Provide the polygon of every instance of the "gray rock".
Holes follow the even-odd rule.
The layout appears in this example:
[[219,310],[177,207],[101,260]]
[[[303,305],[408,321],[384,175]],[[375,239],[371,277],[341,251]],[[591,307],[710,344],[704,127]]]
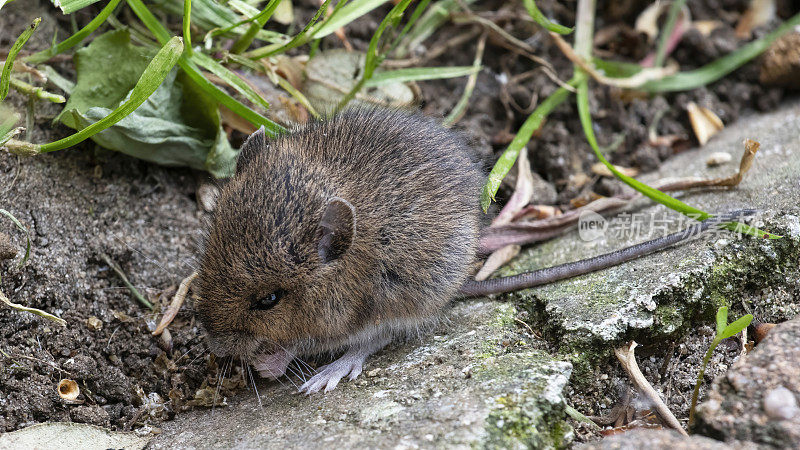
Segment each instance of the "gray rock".
[[674,431],[666,430],[657,430],[639,429],[607,437],[601,441],[579,446],[579,450],[629,450],[650,449],[654,450],[661,449],[667,450],[676,449],[699,450],[724,450],[754,448],[756,447],[739,444],[731,446],[716,440],[701,436],[684,436]]
[[[640,177],[645,183],[668,177],[725,177],[736,172],[738,165],[706,167],[706,156],[721,151],[733,153],[736,162],[741,158],[745,137],[762,143],[752,168],[738,187],[731,189],[712,189],[673,194],[686,203],[713,214],[746,208],[760,208],[760,228],[785,236],[779,240],[761,240],[724,233],[711,233],[694,241],[623,265],[573,279],[512,294],[512,298],[519,301],[548,328],[544,336],[558,336],[560,345],[582,350],[601,347],[642,334],[655,338],[672,335],[693,325],[692,320],[699,316],[712,317],[717,307],[755,289],[781,289],[791,292],[800,288],[800,271],[796,262],[800,256],[800,150],[800,104],[795,103],[773,113],[743,119],[735,126],[729,126],[701,149],[680,154],[664,163],[659,172]],[[599,239],[584,241],[575,233],[527,249],[499,274],[505,276],[598,255],[683,228],[694,222],[647,199],[639,199],[625,211],[627,216],[610,217],[606,231]],[[790,295],[782,307],[790,317],[800,311],[800,301]]]
[[561,448],[572,440],[572,429],[565,423],[563,390],[569,379],[571,366],[534,349],[520,339],[515,322],[516,308],[497,302],[472,301],[459,303],[448,313],[444,335],[427,336],[384,352],[369,361],[364,374],[356,381],[341,384],[335,391],[322,395],[300,396],[291,382],[258,383],[261,403],[252,394],[230,399],[230,407],[192,411],[164,424],[163,431],[153,442],[153,448],[182,447],[227,448],[233,445],[243,448],[294,448],[312,446],[339,448],[403,448],[447,446],[489,446],[507,448]]
[[780,324],[771,330],[766,338],[745,358],[735,364],[726,375],[715,380],[707,401],[698,406],[696,429],[699,433],[725,440],[744,440],[780,448],[800,448],[800,410],[797,403],[800,398],[800,316],[790,321]]

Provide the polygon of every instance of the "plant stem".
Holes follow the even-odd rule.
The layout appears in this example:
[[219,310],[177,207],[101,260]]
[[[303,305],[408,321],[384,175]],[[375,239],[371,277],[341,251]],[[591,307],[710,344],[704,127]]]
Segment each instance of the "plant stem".
[[12,77],[10,80],[11,87],[12,87],[19,92],[27,95],[32,96],[55,103],[63,103],[67,100],[63,96],[45,91],[43,88],[34,86]]
[[678,15],[682,8],[686,2],[686,0],[673,0],[669,10],[667,20],[665,24],[662,28],[662,32],[660,36],[656,55],[654,61],[654,67],[663,67],[666,54],[667,44],[676,24]]
[[704,357],[698,376],[696,384],[693,392],[688,425],[691,428],[695,420],[695,410],[699,395],[700,387],[702,383],[704,375],[707,365],[711,358],[715,349],[722,340],[715,338],[712,342]]

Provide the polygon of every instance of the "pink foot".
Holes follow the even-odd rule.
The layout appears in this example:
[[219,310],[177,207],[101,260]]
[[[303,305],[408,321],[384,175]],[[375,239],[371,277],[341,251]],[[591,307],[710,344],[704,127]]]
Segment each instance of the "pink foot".
[[362,372],[364,362],[368,356],[384,347],[388,343],[388,339],[377,338],[374,342],[350,349],[341,357],[328,365],[320,367],[315,375],[300,387],[299,392],[309,394],[319,392],[324,389],[324,392],[328,392],[334,389],[342,378],[349,375],[348,379],[352,381]]
[[253,362],[253,366],[263,378],[276,379],[284,375],[290,362],[294,359],[293,355],[286,351],[282,350],[275,353],[256,356]]

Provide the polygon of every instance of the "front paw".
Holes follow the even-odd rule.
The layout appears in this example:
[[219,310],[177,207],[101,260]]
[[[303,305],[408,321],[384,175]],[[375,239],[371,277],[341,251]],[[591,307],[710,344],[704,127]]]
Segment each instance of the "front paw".
[[320,368],[318,373],[316,374],[299,388],[299,392],[307,394],[315,393],[324,389],[324,392],[328,392],[334,389],[338,384],[340,380],[349,374],[349,380],[354,380],[362,371],[364,358],[354,358],[345,356],[327,365]]
[[254,359],[252,365],[262,377],[270,379],[276,379],[284,375],[289,365],[293,358],[291,354],[285,351],[280,351],[275,353],[258,355]]

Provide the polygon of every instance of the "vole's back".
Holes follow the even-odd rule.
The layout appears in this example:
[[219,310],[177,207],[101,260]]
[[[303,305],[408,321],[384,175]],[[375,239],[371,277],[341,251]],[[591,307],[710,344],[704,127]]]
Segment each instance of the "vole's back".
[[385,318],[404,316],[430,317],[454,296],[468,275],[467,270],[474,259],[479,227],[479,199],[481,175],[478,163],[472,159],[468,147],[461,135],[443,128],[428,118],[398,111],[365,109],[346,112],[328,121],[312,123],[291,136],[280,140],[276,146],[302,154],[308,163],[322,167],[334,194],[351,202],[356,210],[357,223],[349,273],[364,275],[361,282],[372,287],[372,298],[367,294],[366,303],[382,301],[376,296],[385,296],[386,304],[380,307]]

